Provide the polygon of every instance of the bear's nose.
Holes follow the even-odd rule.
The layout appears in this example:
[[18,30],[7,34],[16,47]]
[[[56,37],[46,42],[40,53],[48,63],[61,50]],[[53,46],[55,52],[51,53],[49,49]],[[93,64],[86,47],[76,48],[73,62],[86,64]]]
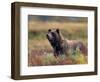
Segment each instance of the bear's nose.
[[46,34],[47,38],[49,37],[48,34]]
[[53,38],[51,34],[48,34],[46,35],[48,39],[52,39]]

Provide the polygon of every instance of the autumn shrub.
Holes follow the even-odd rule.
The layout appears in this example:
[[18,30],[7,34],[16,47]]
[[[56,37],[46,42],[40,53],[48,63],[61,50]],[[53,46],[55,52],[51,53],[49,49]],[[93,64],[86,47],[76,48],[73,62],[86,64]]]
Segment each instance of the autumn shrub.
[[73,54],[69,54],[67,57],[65,54],[57,56],[56,58],[53,54],[54,53],[49,53],[38,55],[34,54],[36,55],[32,54],[28,56],[31,56],[29,58],[30,62],[29,60],[29,66],[42,66],[55,65],[65,65],[78,64],[86,64],[87,62],[87,56],[86,56],[80,52],[81,51],[77,48],[76,50],[71,53]]

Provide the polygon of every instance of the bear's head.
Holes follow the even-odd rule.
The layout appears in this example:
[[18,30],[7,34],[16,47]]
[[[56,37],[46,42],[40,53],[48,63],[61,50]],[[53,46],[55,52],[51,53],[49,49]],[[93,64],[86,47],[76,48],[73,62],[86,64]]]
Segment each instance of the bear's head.
[[55,51],[59,51],[61,48],[61,44],[60,40],[61,42],[60,33],[59,29],[49,29],[46,36],[47,36],[47,38],[49,41],[51,45],[54,49]]

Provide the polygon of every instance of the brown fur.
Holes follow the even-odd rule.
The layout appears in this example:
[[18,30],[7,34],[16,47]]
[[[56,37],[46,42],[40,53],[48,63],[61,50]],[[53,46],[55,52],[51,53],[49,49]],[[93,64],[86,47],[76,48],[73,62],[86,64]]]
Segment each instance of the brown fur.
[[75,40],[71,40],[65,39],[61,33],[60,31],[59,33],[59,29],[53,30],[49,29],[47,35],[47,37],[50,43],[54,50],[54,55],[56,56],[65,54],[69,55],[67,54],[72,53],[78,48],[81,52],[82,53],[85,55],[87,55],[87,49],[85,45],[80,41]]

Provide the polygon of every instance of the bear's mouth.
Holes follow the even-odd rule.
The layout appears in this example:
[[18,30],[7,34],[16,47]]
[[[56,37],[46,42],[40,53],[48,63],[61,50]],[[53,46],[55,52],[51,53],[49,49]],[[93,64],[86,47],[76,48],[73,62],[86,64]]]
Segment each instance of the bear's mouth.
[[58,41],[53,40],[49,40],[49,41],[53,48],[58,49],[60,48],[60,42]]

